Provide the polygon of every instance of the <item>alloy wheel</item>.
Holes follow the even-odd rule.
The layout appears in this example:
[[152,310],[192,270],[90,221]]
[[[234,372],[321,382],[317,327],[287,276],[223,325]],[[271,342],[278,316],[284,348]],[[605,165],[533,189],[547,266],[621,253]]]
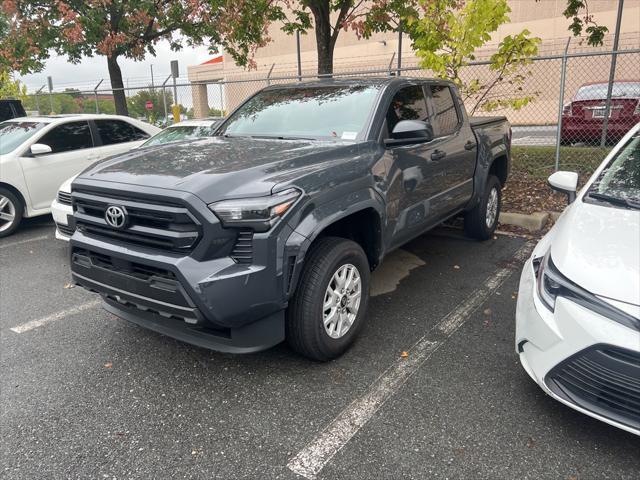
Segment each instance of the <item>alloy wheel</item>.
[[362,283],[360,274],[357,268],[351,264],[345,264],[340,266],[331,279],[325,293],[323,305],[323,324],[326,332],[331,338],[338,339],[342,337],[348,332],[355,321],[360,305],[362,290]]

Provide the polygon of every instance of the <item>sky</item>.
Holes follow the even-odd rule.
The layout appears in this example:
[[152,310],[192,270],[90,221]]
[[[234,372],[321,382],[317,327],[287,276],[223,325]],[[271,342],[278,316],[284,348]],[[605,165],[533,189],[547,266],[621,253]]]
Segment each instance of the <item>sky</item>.
[[[65,57],[52,56],[47,62],[42,72],[23,76],[15,77],[27,85],[29,93],[33,92],[47,83],[47,76],[52,76],[55,91],[73,88],[92,90],[101,79],[105,79],[100,88],[110,87],[106,56],[85,57],[79,64],[69,63]],[[199,64],[212,57],[206,47],[186,47],[177,52],[171,51],[168,42],[164,41],[156,44],[156,56],[147,55],[143,61],[137,62],[120,57],[119,62],[123,75],[124,86],[145,86],[151,84],[151,70],[149,66],[153,65],[154,84],[161,84],[170,73],[170,60],[178,60],[181,79],[186,81],[187,65]]]

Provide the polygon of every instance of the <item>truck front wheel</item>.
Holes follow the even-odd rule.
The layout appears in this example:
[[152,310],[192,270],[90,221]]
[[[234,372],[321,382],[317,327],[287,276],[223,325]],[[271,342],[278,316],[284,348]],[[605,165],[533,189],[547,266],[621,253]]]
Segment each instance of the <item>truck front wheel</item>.
[[492,236],[497,226],[501,207],[501,184],[498,178],[494,175],[490,175],[487,180],[487,183],[482,197],[478,205],[465,214],[464,223],[465,234],[470,237],[480,240],[487,240]]
[[336,237],[325,237],[317,240],[312,246],[304,266],[299,285],[287,311],[286,334],[289,345],[297,352],[311,359],[319,361],[327,361],[337,357],[346,351],[355,338],[363,322],[368,305],[370,272],[367,256],[359,244],[350,240]]

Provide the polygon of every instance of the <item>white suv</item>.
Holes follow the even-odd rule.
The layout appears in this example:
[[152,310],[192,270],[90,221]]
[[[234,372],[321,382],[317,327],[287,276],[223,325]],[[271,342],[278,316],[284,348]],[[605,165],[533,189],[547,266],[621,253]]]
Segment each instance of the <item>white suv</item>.
[[96,161],[111,155],[126,152],[161,130],[155,126],[124,116],[92,114],[59,115],[17,118],[0,123],[0,237],[7,236],[14,232],[23,217],[32,217],[49,213],[51,204],[59,187],[65,180],[81,171]]

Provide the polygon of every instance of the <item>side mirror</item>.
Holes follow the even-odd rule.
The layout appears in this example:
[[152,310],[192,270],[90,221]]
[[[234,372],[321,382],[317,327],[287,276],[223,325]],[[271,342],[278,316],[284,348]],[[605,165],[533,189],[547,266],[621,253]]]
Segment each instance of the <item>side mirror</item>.
[[52,151],[51,147],[45,144],[36,143],[32,145],[31,144],[30,150],[31,154],[35,156],[40,155],[51,153],[52,153]]
[[578,180],[578,175],[576,172],[562,171],[557,171],[548,177],[548,182],[551,188],[554,190],[567,195],[568,203],[572,203],[575,199],[576,195]]
[[424,143],[432,141],[434,137],[433,129],[431,125],[425,122],[418,120],[400,120],[395,126],[391,134],[391,139],[385,139],[385,145],[389,146],[416,143]]

